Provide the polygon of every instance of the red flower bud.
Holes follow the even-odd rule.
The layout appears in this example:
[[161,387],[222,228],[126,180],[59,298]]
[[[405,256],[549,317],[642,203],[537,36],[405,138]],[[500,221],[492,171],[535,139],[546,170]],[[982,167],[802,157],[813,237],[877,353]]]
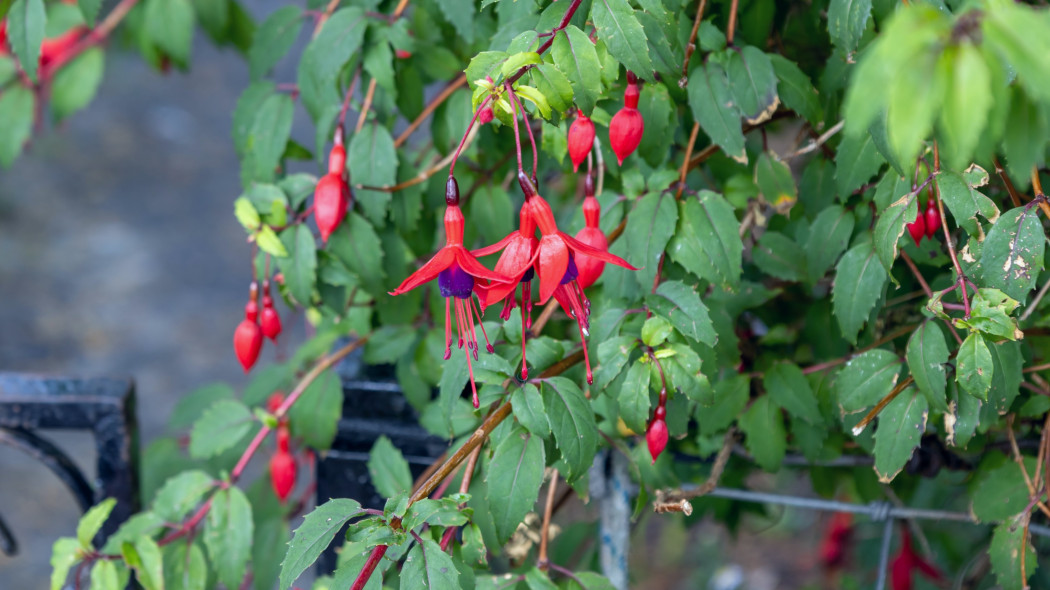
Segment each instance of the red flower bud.
[[592,121],[585,115],[581,112],[577,112],[577,117],[572,124],[569,129],[567,137],[567,145],[570,158],[574,166],[574,172],[578,170],[579,166],[587,157],[592,147],[595,137],[595,129]]
[[284,395],[281,391],[276,391],[268,398],[266,406],[267,411],[271,413],[275,413],[284,401]]
[[290,447],[290,431],[286,423],[278,425],[276,432],[276,437],[277,447],[279,451],[287,453]]
[[258,309],[256,302],[252,301],[245,306],[245,318],[236,328],[233,341],[235,353],[246,373],[251,369],[258,357],[261,349],[263,337],[261,329],[257,322]]
[[666,423],[664,417],[660,416],[660,412],[665,408],[658,406],[653,419],[650,423],[646,433],[646,437],[649,451],[652,458],[653,465],[665,448],[669,437]]
[[346,158],[346,154],[344,146],[340,142],[333,146],[332,150],[330,151],[328,163],[328,173],[334,175],[341,175],[345,172]]
[[941,226],[941,219],[934,199],[930,199],[927,204],[927,208],[925,212],[925,235],[932,239],[936,232],[940,230]]
[[640,143],[644,130],[644,122],[641,114],[637,109],[639,94],[638,87],[634,84],[629,84],[625,91],[625,106],[611,120],[609,130],[610,146],[616,155],[620,164],[635,151]]
[[920,210],[914,221],[906,225],[908,231],[917,246],[920,244],[921,239],[925,236],[926,228],[925,217]]
[[315,219],[323,241],[327,242],[328,237],[335,231],[346,216],[350,201],[349,188],[343,180],[341,175],[329,173],[321,178],[315,190],[314,211]]
[[282,326],[280,318],[277,312],[273,307],[273,299],[268,295],[263,296],[263,310],[261,316],[261,327],[263,335],[274,342],[282,330]]
[[295,484],[297,467],[293,457],[288,451],[279,449],[271,458],[270,463],[270,474],[271,482],[274,492],[282,503],[286,502],[291,493]]
[[[576,239],[585,244],[604,252],[608,252],[608,242],[604,232],[598,228],[601,211],[600,205],[594,196],[586,196],[583,205],[583,211],[586,225],[575,235]],[[582,289],[593,285],[603,272],[605,265],[605,261],[581,253],[576,257],[575,262],[579,273],[577,279]]]
[[395,54],[398,59],[406,59],[410,58],[413,54],[409,51],[404,49],[395,49]]
[[481,110],[478,116],[478,122],[483,125],[491,122],[494,117],[493,109],[487,106]]

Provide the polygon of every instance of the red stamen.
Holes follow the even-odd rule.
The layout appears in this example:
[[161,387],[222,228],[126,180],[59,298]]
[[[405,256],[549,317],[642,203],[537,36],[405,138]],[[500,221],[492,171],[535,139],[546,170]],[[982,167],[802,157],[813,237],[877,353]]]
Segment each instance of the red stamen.
[[470,304],[470,299],[466,300],[460,300],[456,302],[461,305],[462,305],[469,329],[469,339],[468,346],[473,348],[475,360],[478,360],[479,356],[478,351],[478,342],[476,336],[475,322]]
[[478,323],[483,333],[484,338],[486,342],[486,348],[488,353],[494,353],[494,348],[489,341],[486,331],[483,324],[482,315],[477,304],[472,297],[470,300],[470,306],[473,308],[474,312],[478,319]]
[[533,308],[533,304],[531,294],[531,281],[525,282],[522,287],[523,299],[522,304],[522,308],[526,316],[526,329],[530,331],[532,326],[531,313]]
[[447,360],[451,357],[451,345],[452,341],[451,330],[451,312],[450,308],[451,302],[449,298],[446,298],[445,336],[446,347],[444,355],[444,359]]
[[[528,381],[528,372],[526,358],[526,340],[528,332],[526,325],[526,312],[525,293],[528,288],[528,283],[522,285],[522,297],[523,299],[521,313],[522,332],[521,336],[522,354],[522,363],[521,376],[523,381]],[[513,299],[513,293],[510,298]],[[529,322],[531,325],[531,318]]]
[[[462,315],[462,308],[457,299],[454,304],[456,319],[458,338],[458,348],[462,349],[464,345],[465,320]],[[469,349],[469,342],[468,344],[468,351]]]
[[589,385],[593,384],[593,376],[591,367],[589,360],[588,348],[584,328],[578,323],[585,360],[586,374],[586,380]]

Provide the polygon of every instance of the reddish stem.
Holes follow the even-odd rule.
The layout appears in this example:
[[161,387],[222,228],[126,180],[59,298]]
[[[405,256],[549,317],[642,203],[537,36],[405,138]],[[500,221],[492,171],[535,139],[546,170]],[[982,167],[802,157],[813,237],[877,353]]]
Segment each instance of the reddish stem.
[[527,130],[533,154],[533,162],[532,177],[535,178],[537,174],[538,160],[538,153],[536,143],[534,137],[532,128],[527,119],[527,113],[516,94],[511,87],[507,85],[508,94],[511,98],[513,104],[515,105],[516,109],[521,111],[522,119]]
[[121,0],[98,26],[91,30],[75,45],[67,51],[60,54],[46,66],[46,70],[41,72],[41,80],[48,78],[53,72],[58,71],[61,67],[81,54],[88,49],[104,41],[112,31],[123,19],[132,8],[137,4],[138,0]]
[[[567,9],[561,21],[558,26],[551,30],[549,38],[537,49],[537,53],[541,54],[550,48],[553,43],[557,33],[567,27],[575,13],[583,0],[573,0]],[[529,65],[522,68],[515,74],[506,81],[512,84],[522,77],[526,71],[533,66]]]
[[[522,159],[522,153],[519,130],[517,116],[517,110],[516,101],[511,100],[512,112],[512,117],[516,151],[518,168],[519,173],[524,174]],[[513,95],[513,91],[508,83],[505,83],[509,95]]]
[[389,547],[385,545],[377,545],[373,550],[350,590],[362,590],[368,582],[372,574]]
[[[452,177],[454,173],[454,169],[466,141],[481,112],[488,104],[491,100],[491,94],[480,104],[469,124],[457,148],[450,165],[449,176]],[[519,163],[520,161],[520,153],[519,155]]]

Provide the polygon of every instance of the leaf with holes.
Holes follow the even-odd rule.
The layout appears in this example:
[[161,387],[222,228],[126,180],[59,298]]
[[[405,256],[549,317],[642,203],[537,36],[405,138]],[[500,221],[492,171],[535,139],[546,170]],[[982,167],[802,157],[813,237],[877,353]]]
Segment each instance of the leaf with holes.
[[1014,299],[1022,302],[1034,287],[1043,266],[1045,239],[1044,231],[1036,209],[1032,207],[1017,207],[1006,212],[996,221],[984,242],[980,258],[981,278],[986,285],[1000,290]]

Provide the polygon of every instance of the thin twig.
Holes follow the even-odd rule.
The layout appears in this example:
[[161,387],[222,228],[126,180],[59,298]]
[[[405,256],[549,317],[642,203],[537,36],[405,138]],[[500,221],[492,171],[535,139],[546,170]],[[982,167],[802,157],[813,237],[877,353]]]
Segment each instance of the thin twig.
[[1003,167],[997,156],[993,156],[993,163],[995,167],[995,170],[1003,182],[1006,188],[1014,207],[1020,207],[1022,203],[1019,193]]
[[[1041,196],[1045,196],[1041,184],[1038,166],[1033,166],[1031,174],[1031,179],[1036,200]],[[1039,200],[1038,204],[1040,208],[1049,219],[1050,217],[1050,204],[1047,204],[1045,198]]]
[[901,382],[895,387],[872,408],[857,425],[853,427],[852,432],[854,436],[859,436],[870,422],[876,418],[880,412],[914,381],[913,377],[909,376]]
[[727,25],[726,40],[728,45],[732,45],[734,40],[735,31],[737,22],[737,17],[739,0],[732,0],[730,8],[729,20]]
[[[908,254],[902,250],[900,253],[901,257],[909,268],[913,275],[917,280],[928,298],[932,298],[933,294],[931,289]],[[950,321],[945,320],[943,321],[959,345],[963,342],[957,331]]]
[[548,487],[548,491],[541,529],[541,535],[540,544],[538,552],[537,567],[543,571],[547,570],[549,565],[548,552],[548,547],[550,526],[553,510],[555,492],[557,488],[558,477],[558,473],[557,469],[552,469],[550,483]]
[[1035,484],[1026,467],[1018,446],[1016,440],[1013,430],[1013,426],[1015,415],[1011,413],[1007,417],[1007,434],[1010,445],[1012,458],[1021,470],[1026,487],[1028,488],[1030,501],[1036,506],[1048,517],[1050,517],[1050,510],[1045,503],[1039,500],[1043,492],[1036,489]]
[[[962,300],[965,310],[965,318],[969,320],[970,314],[969,300],[966,283],[967,281],[966,276],[959,263],[952,238],[948,228],[947,220],[940,192],[939,185],[935,183],[935,194],[939,213],[941,221],[941,226],[953,265],[957,274],[957,281],[962,291]],[[940,174],[940,164],[939,149],[936,140],[933,147],[934,151],[934,174]]]
[[654,510],[659,512],[662,504],[675,504],[679,501],[691,499],[708,494],[717,487],[721,476],[727,464],[736,440],[737,429],[734,425],[724,434],[723,444],[718,453],[712,467],[711,473],[705,482],[699,486],[686,490],[681,489],[664,492],[657,490],[657,500],[654,504]]
[[1028,319],[1035,310],[1042,299],[1050,288],[1050,279],[1040,288],[1032,302],[1028,304],[1024,312],[1019,318],[1019,322],[1023,322]]
[[696,49],[696,39],[698,34],[698,30],[706,7],[706,0],[700,0],[688,42],[685,47],[685,54],[682,69],[682,76],[678,82],[679,88],[686,88],[688,81],[688,68],[691,57]]
[[358,118],[355,128],[355,133],[359,133],[362,129],[366,119],[372,103],[377,84],[377,80],[373,77],[370,81]]
[[918,328],[919,324],[901,327],[886,335],[869,345],[852,352],[842,357],[810,366],[802,370],[803,374],[808,374],[825,370],[842,364],[854,357],[865,352],[873,349],[904,335],[908,334]]
[[680,200],[682,196],[685,186],[685,180],[688,172],[694,144],[698,134],[700,126],[698,122],[694,122],[687,145],[684,159],[680,169],[678,187],[675,195],[676,200]]
[[447,99],[459,88],[465,85],[467,81],[465,74],[462,74],[450,83],[433,99],[429,102],[423,110],[396,139],[394,143],[395,148],[401,147],[418,127]]
[[796,157],[802,155],[815,151],[827,142],[833,136],[843,129],[845,120],[842,120],[805,146],[779,158],[782,161],[786,161]]

